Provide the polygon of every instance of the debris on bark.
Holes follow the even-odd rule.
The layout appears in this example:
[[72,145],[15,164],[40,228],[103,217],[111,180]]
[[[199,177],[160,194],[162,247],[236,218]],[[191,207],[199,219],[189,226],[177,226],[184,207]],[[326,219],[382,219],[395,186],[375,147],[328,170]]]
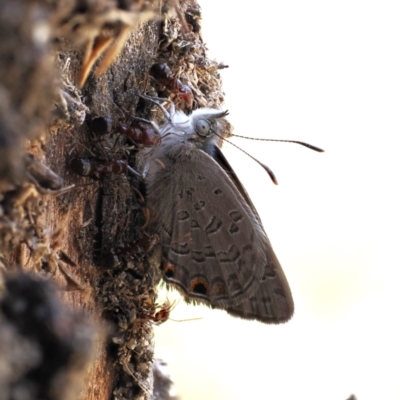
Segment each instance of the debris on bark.
[[[104,326],[105,336],[99,336],[96,342],[95,360],[85,375],[81,373],[83,362],[75,369],[85,380],[79,399],[151,399],[153,385],[152,364],[154,360],[152,322],[141,317],[155,312],[159,272],[152,264],[151,251],[158,239],[146,230],[147,219],[142,179],[129,171],[140,168],[140,150],[144,146],[121,133],[121,124],[130,125],[137,117],[157,121],[159,110],[139,97],[139,93],[169,98],[185,113],[200,107],[221,107],[224,95],[218,70],[227,67],[207,58],[206,47],[201,38],[201,9],[194,1],[125,0],[70,0],[62,2],[35,0],[5,0],[0,6],[0,271],[21,270],[56,282],[60,289],[59,295],[65,304],[83,310],[95,326]],[[63,326],[71,320],[69,340],[75,340],[73,329],[82,326],[55,300],[54,306],[60,313],[59,320],[50,311],[48,323]],[[31,293],[19,293],[18,285],[6,280],[3,299]],[[47,294],[46,283],[21,274],[25,287],[39,287]],[[102,134],[97,134],[93,124],[97,117],[106,117],[107,124]],[[150,75],[152,65],[168,65],[160,79]],[[52,394],[36,396],[32,390],[31,399],[62,399],[70,397]],[[27,371],[35,362],[22,355],[20,359],[28,364],[15,371]],[[8,335],[14,328],[1,321],[0,335]],[[89,168],[89,174],[76,174],[76,163]],[[28,328],[32,321],[21,313],[20,326]],[[66,371],[76,365],[65,363]],[[72,347],[81,345],[78,337]],[[226,134],[231,130],[227,123]]]

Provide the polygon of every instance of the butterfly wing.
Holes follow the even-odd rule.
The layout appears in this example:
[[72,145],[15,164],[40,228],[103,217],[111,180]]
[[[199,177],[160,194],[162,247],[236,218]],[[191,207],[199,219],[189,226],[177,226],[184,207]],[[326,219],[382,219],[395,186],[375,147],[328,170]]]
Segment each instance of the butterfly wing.
[[210,154],[214,160],[215,160],[228,176],[234,184],[237,189],[240,193],[250,208],[252,209],[253,213],[261,224],[261,221],[258,214],[256,209],[253,204],[246,190],[238,178],[236,174],[226,158],[219,147],[215,145],[212,149]]
[[[265,272],[265,278],[260,280],[260,285],[254,295],[234,308],[227,308],[228,313],[248,319],[260,319],[260,315],[264,316],[263,322],[268,322],[273,323],[284,322],[292,317],[294,310],[294,304],[289,285],[278,260],[264,231],[267,242],[268,263],[271,265],[271,269],[268,273],[268,266]],[[232,181],[252,211],[254,216],[261,224],[261,220],[248,194],[231,166],[219,147],[215,146],[213,150],[213,157],[219,165],[226,173]],[[275,289],[276,297],[271,297],[268,292]],[[273,283],[275,273],[277,281]],[[269,272],[270,277],[266,278]]]
[[281,322],[289,319],[293,312],[293,303],[288,284],[252,204],[244,198],[243,192],[226,173],[216,161],[206,153],[191,144],[182,141],[171,146],[171,151],[159,149],[153,159],[148,180],[148,205],[155,215],[155,229],[159,232],[162,246],[162,268],[165,280],[179,288],[188,300],[203,302],[213,307],[227,310],[230,314],[249,319],[255,319],[265,322]]

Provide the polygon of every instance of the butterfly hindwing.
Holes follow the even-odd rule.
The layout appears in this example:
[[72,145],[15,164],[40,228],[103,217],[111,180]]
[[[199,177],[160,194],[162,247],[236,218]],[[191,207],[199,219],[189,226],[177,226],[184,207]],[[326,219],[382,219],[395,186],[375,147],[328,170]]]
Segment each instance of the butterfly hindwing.
[[237,186],[225,171],[229,166],[224,169],[209,155],[190,143],[176,140],[167,152],[168,139],[164,149],[157,149],[155,158],[159,164],[156,173],[150,174],[149,185],[148,205],[156,214],[156,229],[160,232],[162,249],[164,278],[167,282],[177,286],[185,295],[187,299],[206,303],[213,307],[225,309],[231,314],[250,319],[256,319],[266,322],[279,322],[290,318],[293,308],[289,287],[253,206],[243,196],[243,188]]

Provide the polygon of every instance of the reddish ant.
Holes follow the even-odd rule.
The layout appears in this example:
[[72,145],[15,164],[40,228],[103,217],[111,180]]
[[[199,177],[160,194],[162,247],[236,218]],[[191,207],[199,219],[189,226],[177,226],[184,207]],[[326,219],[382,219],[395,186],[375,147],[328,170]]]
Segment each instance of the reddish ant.
[[122,174],[128,171],[136,175],[139,175],[134,169],[129,166],[127,161],[125,160],[103,161],[99,160],[78,158],[71,159],[70,165],[71,169],[76,173],[82,176],[93,176],[97,174]]
[[[93,118],[89,122],[89,126],[94,133],[100,136],[111,134],[114,129],[119,133],[145,147],[152,147],[158,145],[161,140],[161,136],[159,128],[155,122],[136,117],[133,123],[129,125],[121,122],[114,124],[112,118],[98,116]],[[70,163],[71,169],[76,173],[82,176],[93,176],[112,173],[119,174],[129,172],[142,178],[140,174],[128,165],[127,161],[122,159],[111,161],[98,160],[93,153],[94,159],[76,158],[72,159]],[[160,101],[169,102],[173,114],[175,109],[173,103],[167,99],[154,98],[138,94],[140,97],[153,103],[159,107],[167,120],[170,120],[170,114],[160,103]],[[114,104],[122,113],[122,110],[114,103]]]
[[[145,314],[139,315],[138,319],[151,320],[154,324],[159,325],[165,322],[170,318],[170,314],[173,309],[177,306],[178,301],[174,301],[171,303],[168,299],[161,305],[155,305],[153,314]],[[181,322],[202,319],[200,318],[189,318],[191,319],[180,320],[176,320],[170,319],[176,322]]]
[[[93,118],[89,122],[90,128],[95,134],[103,136],[111,133],[114,129],[120,134],[131,139],[139,145],[147,147],[159,144],[160,140],[160,135],[158,127],[154,122],[135,117],[135,121],[129,125],[121,122],[114,124],[112,118],[98,116]],[[105,174],[121,174],[129,172],[137,176],[142,177],[139,173],[129,166],[127,161],[122,159],[111,161],[98,160],[94,157],[93,159],[75,158],[69,163],[74,172],[82,176],[93,176]],[[117,108],[122,112],[122,110],[114,103]]]
[[156,305],[155,310],[159,309],[159,311],[155,311],[153,315],[149,314],[144,314],[139,316],[140,319],[150,320],[152,321],[157,325],[159,325],[165,322],[169,319],[170,313],[175,306],[176,306],[176,302],[171,303],[167,300],[165,303],[160,306]]
[[173,76],[170,67],[165,63],[158,63],[153,65],[150,69],[150,76],[157,82],[162,86],[166,87],[169,90],[183,100],[188,107],[191,107],[193,99],[193,95],[191,89],[187,85],[183,85],[181,81]]
[[[158,132],[158,128],[151,121],[147,121],[143,119],[137,118],[130,125],[119,122],[115,125],[115,130],[119,133],[146,147],[157,145],[160,140],[160,136]],[[110,134],[113,129],[113,123],[111,119],[107,117],[96,117],[91,120],[90,125],[93,132],[99,135],[103,135]],[[151,127],[145,125],[150,123]]]

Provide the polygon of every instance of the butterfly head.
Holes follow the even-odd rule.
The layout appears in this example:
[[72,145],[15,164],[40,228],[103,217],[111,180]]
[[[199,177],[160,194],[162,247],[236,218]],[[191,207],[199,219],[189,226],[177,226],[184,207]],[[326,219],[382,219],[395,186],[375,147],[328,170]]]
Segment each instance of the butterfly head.
[[204,141],[208,138],[214,138],[217,133],[218,135],[218,120],[228,115],[228,111],[226,110],[223,111],[214,109],[206,108],[201,108],[194,111],[190,116],[190,122],[192,133],[197,135],[197,136],[200,141]]

